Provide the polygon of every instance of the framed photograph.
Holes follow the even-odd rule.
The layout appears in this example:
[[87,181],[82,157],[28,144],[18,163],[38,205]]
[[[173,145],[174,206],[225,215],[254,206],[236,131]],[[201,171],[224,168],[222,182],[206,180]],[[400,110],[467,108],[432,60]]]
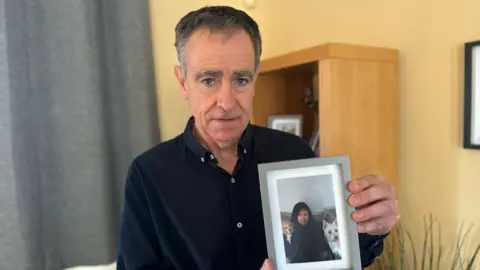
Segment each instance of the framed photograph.
[[349,194],[346,184],[351,179],[349,160],[348,156],[337,156],[335,157],[316,158],[260,164],[258,166],[267,244],[268,255],[277,270],[327,269],[362,270],[357,225],[350,216],[354,210],[347,202]]
[[465,44],[465,70],[464,81],[465,85],[464,101],[464,148],[476,149],[480,149],[480,40],[478,41],[470,42]]
[[303,134],[302,135],[303,123],[303,116],[300,114],[297,114],[293,115],[273,115],[268,118],[268,127],[272,129],[280,130],[286,132],[294,134],[301,137]]

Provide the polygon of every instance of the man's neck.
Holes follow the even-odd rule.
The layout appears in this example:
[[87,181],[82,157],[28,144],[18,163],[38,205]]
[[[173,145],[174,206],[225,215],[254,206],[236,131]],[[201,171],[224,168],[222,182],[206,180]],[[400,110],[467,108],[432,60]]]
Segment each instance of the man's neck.
[[236,163],[237,159],[237,150],[238,140],[233,141],[229,142],[221,143],[215,141],[204,132],[203,133],[202,129],[194,125],[193,131],[194,137],[198,140],[200,144],[211,152],[216,158],[220,164],[229,164],[233,162]]

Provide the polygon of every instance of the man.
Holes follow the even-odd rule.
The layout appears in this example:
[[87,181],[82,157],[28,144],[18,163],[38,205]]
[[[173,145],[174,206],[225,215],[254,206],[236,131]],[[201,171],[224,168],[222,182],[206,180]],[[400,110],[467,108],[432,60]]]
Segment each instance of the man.
[[[176,28],[176,46],[179,64],[175,69],[181,96],[188,101],[192,116],[187,122],[184,132],[175,138],[162,143],[140,155],[132,162],[126,183],[124,204],[119,246],[118,269],[138,270],[143,269],[184,269],[188,270],[243,269],[273,269],[267,255],[257,168],[259,163],[315,157],[306,142],[294,135],[249,124],[255,80],[257,76],[262,48],[259,30],[255,21],[243,12],[230,7],[218,6],[204,8],[191,12],[181,19]],[[358,209],[352,217],[358,224],[362,262],[363,266],[369,266],[383,250],[383,239],[398,220],[395,190],[378,176],[365,176],[351,182],[348,187],[353,194],[349,199],[349,203]]]

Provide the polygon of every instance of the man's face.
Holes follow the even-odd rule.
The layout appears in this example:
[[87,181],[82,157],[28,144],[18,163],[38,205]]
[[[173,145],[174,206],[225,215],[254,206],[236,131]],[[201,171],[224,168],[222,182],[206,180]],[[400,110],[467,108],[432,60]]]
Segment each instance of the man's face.
[[191,112],[195,119],[197,129],[201,129],[202,133],[219,144],[228,145],[239,138],[249,121],[255,80],[255,61],[253,45],[247,32],[240,30],[228,32],[212,32],[206,29],[200,29],[193,33],[186,45],[186,79],[177,65],[175,70],[183,98],[188,100]]

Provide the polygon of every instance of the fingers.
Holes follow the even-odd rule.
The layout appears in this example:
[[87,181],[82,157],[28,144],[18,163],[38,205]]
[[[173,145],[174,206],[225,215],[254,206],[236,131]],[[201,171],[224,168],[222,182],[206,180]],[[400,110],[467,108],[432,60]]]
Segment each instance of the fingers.
[[353,220],[358,223],[364,222],[372,219],[376,219],[382,217],[397,216],[398,212],[398,200],[384,200],[356,210],[353,212],[352,217]]
[[400,217],[399,215],[391,215],[389,216],[385,216],[378,218],[371,219],[367,221],[359,223],[358,224],[358,232],[361,233],[365,233],[373,235],[380,235],[388,233],[391,229],[398,221]]
[[374,185],[376,185],[380,184],[384,182],[384,180],[381,176],[377,175],[366,175],[368,176],[363,176],[356,179],[350,182],[348,186],[349,191],[353,193],[357,193]]
[[352,218],[358,223],[358,231],[361,233],[366,233],[374,235],[384,234],[388,233],[391,229],[398,221],[400,217],[398,214],[398,200],[384,200],[357,210],[352,214]]
[[361,233],[366,233],[375,235],[388,233],[391,229],[398,221],[400,217],[398,214],[398,201],[397,201],[395,188],[384,181],[384,179],[377,175],[366,175],[368,176],[361,177],[349,183],[348,188],[352,194],[348,198],[349,204],[356,209],[352,215],[352,219],[358,223],[358,231]]
[[273,266],[272,262],[268,259],[266,259],[263,264],[260,270],[274,270],[273,267]]
[[351,194],[349,198],[349,202],[352,207],[360,207],[379,200],[391,198],[395,198],[395,193],[392,187],[388,185],[382,184],[378,184],[380,185],[375,185],[363,190],[358,193]]

